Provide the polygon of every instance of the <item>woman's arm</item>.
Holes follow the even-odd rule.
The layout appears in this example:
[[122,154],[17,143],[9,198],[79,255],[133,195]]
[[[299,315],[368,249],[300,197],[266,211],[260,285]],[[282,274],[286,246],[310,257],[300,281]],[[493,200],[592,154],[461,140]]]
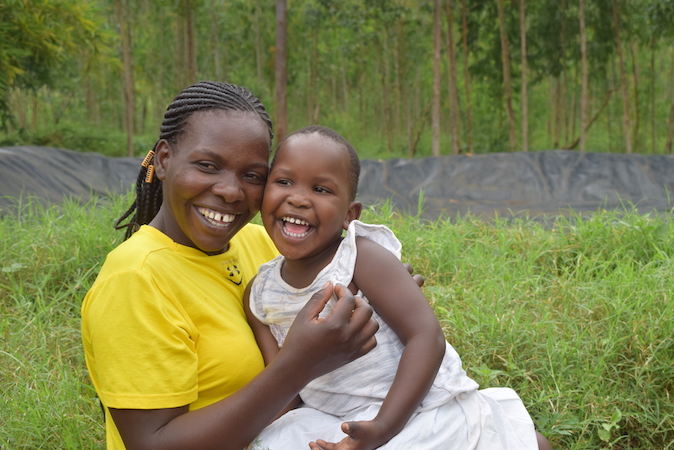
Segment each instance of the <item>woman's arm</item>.
[[255,438],[298,393],[309,381],[347,363],[368,352],[376,345],[374,334],[379,326],[371,318],[372,310],[362,299],[356,298],[345,288],[340,286],[335,287],[335,292],[340,298],[332,314],[324,319],[317,318],[333,292],[331,286],[313,297],[301,311],[287,335],[284,345],[274,360],[248,384],[232,395],[207,407],[188,412],[188,406],[176,408],[148,410],[110,409],[111,414],[128,450],[143,449],[242,449]]
[[[254,280],[254,277],[246,287],[243,300],[245,313],[249,324],[254,333],[257,344],[260,349],[266,366],[270,364],[278,354],[280,349],[276,340],[272,334],[268,326],[262,323],[252,312],[250,308],[250,294],[251,286]],[[281,416],[289,411],[298,407],[302,403],[298,394],[277,416],[275,419]]]
[[[380,411],[374,420],[379,441],[375,446],[379,446],[389,440],[401,430],[427,394],[434,380],[444,355],[446,343],[442,329],[431,307],[416,282],[409,275],[407,270],[395,256],[383,247],[367,239],[357,239],[358,253],[355,269],[354,281],[375,310],[397,335],[405,347],[391,388],[384,401]],[[358,423],[348,424],[351,437],[358,437]],[[374,432],[371,427],[367,433]]]

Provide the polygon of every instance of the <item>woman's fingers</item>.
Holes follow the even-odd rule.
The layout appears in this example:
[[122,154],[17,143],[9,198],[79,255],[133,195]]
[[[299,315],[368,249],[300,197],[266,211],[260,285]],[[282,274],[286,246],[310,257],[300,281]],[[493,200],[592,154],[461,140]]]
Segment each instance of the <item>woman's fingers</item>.
[[415,282],[419,287],[423,287],[423,286],[425,282],[424,277],[418,274],[414,274],[413,267],[411,264],[407,263],[403,263],[403,265],[411,276]]

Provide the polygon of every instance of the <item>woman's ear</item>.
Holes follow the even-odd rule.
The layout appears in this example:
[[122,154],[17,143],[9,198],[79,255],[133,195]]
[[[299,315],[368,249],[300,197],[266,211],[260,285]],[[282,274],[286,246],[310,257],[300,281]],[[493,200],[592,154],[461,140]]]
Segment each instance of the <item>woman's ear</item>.
[[356,201],[351,203],[348,207],[343,224],[343,229],[347,229],[349,225],[353,220],[357,220],[360,218],[362,210],[362,203]]
[[154,162],[155,170],[155,174],[158,179],[163,181],[166,176],[168,159],[170,158],[171,154],[168,142],[164,138],[157,143],[155,150]]

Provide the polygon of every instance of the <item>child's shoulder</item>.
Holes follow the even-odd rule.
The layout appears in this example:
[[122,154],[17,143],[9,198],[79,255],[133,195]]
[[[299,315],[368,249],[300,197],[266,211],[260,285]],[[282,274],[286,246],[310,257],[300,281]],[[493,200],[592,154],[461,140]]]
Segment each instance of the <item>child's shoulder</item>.
[[370,251],[377,252],[379,248],[383,248],[394,254],[399,260],[401,256],[402,245],[393,232],[387,227],[383,225],[368,224],[358,221],[352,221],[347,231],[351,233],[355,240],[358,252],[365,251]]

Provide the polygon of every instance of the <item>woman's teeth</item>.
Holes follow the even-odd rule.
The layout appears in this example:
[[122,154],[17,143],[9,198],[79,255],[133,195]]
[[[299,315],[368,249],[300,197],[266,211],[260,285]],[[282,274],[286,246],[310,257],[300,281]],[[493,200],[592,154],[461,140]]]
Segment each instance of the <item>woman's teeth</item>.
[[233,221],[236,215],[230,214],[223,214],[209,209],[203,208],[199,208],[199,212],[206,218],[208,222],[215,226],[223,227],[227,225]]

